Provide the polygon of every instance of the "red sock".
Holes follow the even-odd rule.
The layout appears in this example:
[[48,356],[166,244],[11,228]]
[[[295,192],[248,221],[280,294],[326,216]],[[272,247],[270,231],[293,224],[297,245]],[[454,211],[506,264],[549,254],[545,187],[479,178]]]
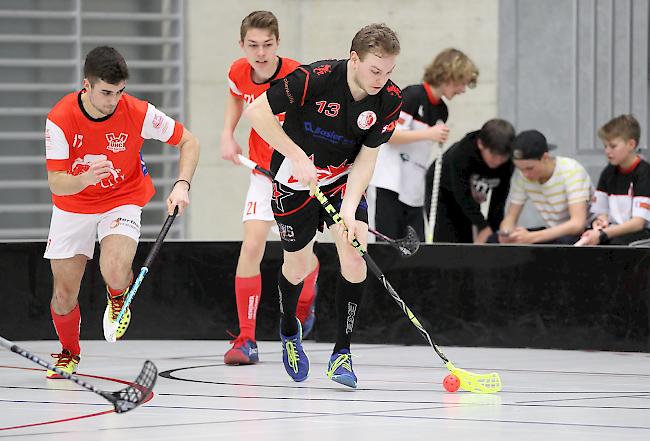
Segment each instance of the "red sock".
[[81,318],[79,305],[77,304],[74,309],[67,314],[63,315],[57,315],[50,305],[52,319],[57,333],[63,349],[66,349],[74,355],[80,354],[80,328]]
[[130,287],[133,280],[133,275],[131,275],[131,278],[127,287],[123,289],[119,290],[114,289],[107,285],[106,285],[108,293],[109,293],[110,297],[117,297],[127,292]]
[[319,272],[320,263],[317,260],[317,264],[315,268],[304,280],[303,288],[300,294],[296,314],[299,320],[303,322],[309,314],[316,292],[315,287]]
[[256,313],[260,302],[262,281],[261,274],[251,277],[235,277],[235,288],[238,314],[240,330],[240,334],[249,338],[255,341]]

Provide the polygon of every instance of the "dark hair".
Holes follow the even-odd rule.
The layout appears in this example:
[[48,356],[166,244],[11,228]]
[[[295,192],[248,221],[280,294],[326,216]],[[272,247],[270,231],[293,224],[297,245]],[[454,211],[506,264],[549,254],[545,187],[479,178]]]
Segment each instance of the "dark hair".
[[122,56],[116,49],[106,46],[100,46],[91,50],[86,57],[84,67],[84,78],[88,79],[91,84],[95,84],[99,80],[114,85],[118,84],[122,81],[128,79],[129,75],[127,64]]
[[271,11],[253,11],[242,20],[240,28],[240,40],[243,42],[247,32],[251,28],[268,30],[275,35],[276,39],[279,39],[279,25],[276,17]]
[[637,147],[640,137],[640,126],[636,118],[630,114],[622,114],[612,119],[600,128],[597,135],[604,141],[608,141],[618,137],[622,138],[625,141],[632,139],[636,141]]
[[479,133],[478,138],[482,143],[484,147],[494,154],[511,157],[512,153],[512,142],[515,136],[515,130],[511,123],[502,119],[495,118],[488,121],[483,125]]
[[385,56],[398,55],[400,52],[400,45],[399,40],[394,31],[384,24],[378,24],[376,23],[365,26],[357,32],[352,41],[350,51],[355,51],[362,61],[367,53],[371,53],[379,57]]

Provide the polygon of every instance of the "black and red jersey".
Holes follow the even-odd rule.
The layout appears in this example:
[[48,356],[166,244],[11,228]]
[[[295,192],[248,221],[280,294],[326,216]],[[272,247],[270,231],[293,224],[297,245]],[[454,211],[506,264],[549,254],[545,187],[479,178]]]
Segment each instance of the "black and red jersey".
[[426,125],[424,128],[435,125],[438,121],[446,122],[448,118],[448,109],[445,102],[434,94],[429,84],[425,83],[411,85],[403,89],[404,103],[402,109],[402,117],[400,117],[399,124],[406,124],[412,121],[417,124],[415,129],[422,125]]
[[[347,60],[325,60],[298,67],[293,73],[274,83],[267,92],[268,101],[275,115],[286,111],[283,129],[287,134],[313,161],[318,171],[320,185],[329,185],[347,174],[363,144],[373,149],[388,141],[394,130],[400,111],[402,100],[401,90],[390,79],[377,95],[369,95],[359,101],[354,101],[347,82]],[[276,180],[289,187],[298,190],[307,190],[292,175],[292,163],[275,150],[272,157],[271,167],[276,176]]]
[[631,167],[624,170],[619,167],[609,164],[601,173],[596,192],[593,195],[590,211],[597,215],[606,213],[609,217],[609,222],[615,224],[622,224],[634,217],[640,217],[646,220],[646,228],[650,227],[650,164],[638,157]]

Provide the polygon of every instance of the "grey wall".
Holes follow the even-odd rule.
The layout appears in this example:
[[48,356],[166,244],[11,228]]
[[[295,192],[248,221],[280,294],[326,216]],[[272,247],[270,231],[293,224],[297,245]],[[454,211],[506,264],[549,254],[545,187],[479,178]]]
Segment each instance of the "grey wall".
[[499,23],[499,85],[498,90],[499,112],[503,117],[512,120],[518,130],[535,128],[545,133],[550,142],[558,143],[558,154],[574,157],[583,163],[595,182],[606,162],[596,130],[612,117],[623,113],[632,113],[639,119],[642,129],[641,146],[646,148],[648,123],[648,36],[649,0],[500,0]]

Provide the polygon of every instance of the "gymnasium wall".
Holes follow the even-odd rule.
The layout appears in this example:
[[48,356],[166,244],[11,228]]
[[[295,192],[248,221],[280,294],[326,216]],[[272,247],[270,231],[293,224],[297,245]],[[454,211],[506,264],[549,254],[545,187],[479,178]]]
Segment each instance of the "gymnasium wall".
[[[519,347],[650,352],[650,329],[649,250],[644,248],[608,247],[425,245],[410,259],[399,258],[395,250],[384,244],[371,244],[370,252],[404,301],[441,346]],[[133,320],[127,339],[228,339],[227,330],[238,334],[234,287],[234,273],[240,242],[166,242],[132,303]],[[17,340],[57,339],[50,318],[51,276],[48,262],[42,258],[45,243],[0,243],[0,307],[4,337]],[[425,344],[424,340],[378,281],[371,276],[356,323],[354,342],[370,343]],[[316,245],[321,265],[313,338],[319,341],[335,341],[334,291],[339,268],[333,243]],[[277,273],[281,263],[281,250],[277,241],[268,244],[262,265],[263,291],[257,322],[257,339],[277,341],[279,318]],[[95,260],[89,262],[79,298],[82,312],[81,339],[103,339],[101,321],[105,305],[104,287]],[[152,243],[144,242],[138,249],[134,264],[136,270],[143,262]]]

